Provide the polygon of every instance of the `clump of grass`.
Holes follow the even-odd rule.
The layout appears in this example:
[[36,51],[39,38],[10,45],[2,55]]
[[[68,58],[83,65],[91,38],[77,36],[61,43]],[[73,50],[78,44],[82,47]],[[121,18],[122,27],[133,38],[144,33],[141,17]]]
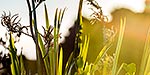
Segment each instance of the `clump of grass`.
[[[5,42],[1,37],[1,41],[3,46],[6,50],[9,50],[10,58],[11,60],[4,63],[12,62],[11,63],[11,72],[10,74],[16,75],[20,75],[20,74],[25,72],[24,69],[22,57],[22,53],[20,56],[20,59],[17,55],[17,50],[15,46],[15,43],[19,41],[19,40],[14,39],[14,35],[16,39],[17,38],[21,38],[20,37],[22,33],[26,35],[31,36],[27,33],[23,32],[24,27],[26,30],[28,26],[23,26],[20,24],[20,20],[16,21],[19,16],[17,15],[19,14],[16,14],[12,16],[10,12],[9,11],[9,15],[7,15],[4,11],[4,13],[1,18],[2,18],[1,21],[2,26],[7,27],[5,28],[9,31],[5,34],[6,40]],[[6,35],[9,35],[9,44],[7,47],[6,42],[8,40],[8,36]],[[9,65],[8,63],[7,65]]]
[[[118,75],[123,68],[125,70],[127,75],[135,75],[136,69],[135,64],[132,63],[130,64],[123,63],[117,71],[117,69],[118,59],[120,54],[121,46],[123,38],[125,26],[125,20],[127,19],[121,19],[119,35],[118,41],[115,54],[114,56],[106,55],[109,50],[113,41],[115,34],[108,38],[106,39],[108,40],[102,49],[93,63],[88,63],[86,59],[87,57],[88,49],[89,45],[90,35],[84,35],[82,32],[83,25],[82,24],[82,6],[83,0],[80,0],[79,4],[77,20],[76,22],[77,26],[75,42],[75,48],[70,56],[67,63],[65,64],[66,66],[64,72],[63,72],[62,71],[62,65],[65,63],[62,63],[63,59],[63,51],[64,51],[61,47],[59,51],[59,40],[61,35],[60,35],[59,31],[65,10],[66,9],[56,9],[54,23],[54,27],[51,26],[49,22],[47,10],[46,4],[45,6],[44,4],[45,21],[46,23],[45,28],[43,25],[44,35],[43,35],[38,31],[36,17],[36,11],[37,7],[43,2],[36,2],[33,0],[31,2],[27,0],[27,3],[29,11],[29,20],[30,24],[28,27],[20,26],[19,20],[17,23],[13,24],[18,16],[13,21],[7,22],[10,20],[5,20],[7,19],[6,17],[1,20],[6,22],[2,22],[2,25],[8,28],[9,36],[10,36],[9,40],[9,44],[10,43],[8,48],[10,52],[11,56],[11,63],[12,61],[11,67],[11,71],[13,75],[26,75],[26,71],[24,68],[22,56],[19,58],[16,53],[15,43],[12,33],[17,33],[18,35],[16,36],[20,37],[22,33],[32,38],[34,42],[36,47],[37,65],[37,69],[38,75],[44,75],[42,74],[49,75],[62,75],[62,73],[65,75],[72,75],[70,74],[79,75],[81,74],[86,75],[94,75],[98,73],[98,74],[105,75]],[[90,4],[97,8],[100,12],[94,12],[95,19],[91,20],[91,24],[92,24],[98,21],[103,22],[107,19],[102,13],[101,7],[93,0],[87,0],[91,3]],[[29,26],[31,34],[25,33],[21,30],[24,28],[28,29]],[[52,35],[52,31],[54,31],[54,35]],[[146,73],[148,69],[149,68],[146,68]],[[77,53],[79,50],[79,54]],[[18,30],[16,29],[21,28]],[[149,63],[149,61],[146,62]],[[9,17],[11,16],[6,16]]]
[[116,47],[116,51],[115,49],[116,53],[115,52],[114,56],[107,55],[107,53],[109,50],[113,42],[113,39],[116,37],[112,37],[116,35],[117,34],[112,34],[114,35],[110,38],[108,40],[98,55],[94,63],[91,63],[92,67],[90,73],[93,75],[97,74],[104,75],[119,75],[120,71],[123,70],[127,73],[125,74],[134,75],[135,75],[136,69],[136,65],[134,63],[128,64],[124,63],[119,67],[121,68],[117,69],[118,67],[117,68],[118,64],[117,65],[118,61],[119,55],[121,48],[120,50],[123,38],[123,35],[125,27],[125,18],[124,21],[122,19],[120,25],[121,26],[120,29],[119,33],[120,31],[118,38],[118,45]]

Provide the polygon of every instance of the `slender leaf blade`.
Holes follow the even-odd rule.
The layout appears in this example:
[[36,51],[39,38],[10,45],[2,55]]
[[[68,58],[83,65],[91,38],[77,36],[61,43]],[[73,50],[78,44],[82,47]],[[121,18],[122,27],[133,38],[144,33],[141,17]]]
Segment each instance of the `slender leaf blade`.
[[[85,41],[83,46],[83,50],[82,51],[81,49],[82,53],[81,57],[83,57],[83,64],[85,64],[87,56],[88,51],[89,41],[90,40],[88,36],[86,34],[85,39]],[[82,69],[84,67],[83,65]]]
[[45,19],[46,25],[46,29],[47,31],[50,26],[48,15],[46,4],[44,4],[45,14]]
[[[44,57],[46,53],[46,51],[44,47],[44,45],[42,39],[40,35],[38,35],[38,41],[41,52],[43,58]],[[44,60],[44,63],[47,75],[49,75],[49,69],[50,71],[49,65],[48,58],[45,57],[43,60]]]
[[59,60],[59,75],[62,75],[62,71],[63,59],[63,49],[61,47],[60,51]]
[[[120,51],[121,50],[122,41],[123,41],[124,30],[125,30],[125,22],[126,22],[126,18],[124,18],[123,20],[121,19],[121,23],[120,24],[119,38],[118,38],[117,47],[116,47],[115,57],[114,57],[113,68],[112,68],[112,75],[116,75],[117,65],[118,64],[118,59],[119,59]],[[124,20],[124,21],[123,21]]]
[[150,49],[150,25],[148,30],[146,39],[144,49],[141,63],[140,67],[140,71],[139,74],[142,75],[144,74],[146,67],[147,62],[149,61]]
[[16,52],[14,42],[14,40],[12,36],[12,33],[10,31],[10,41],[9,39],[10,45],[10,50],[11,62],[12,62],[11,67],[11,71],[13,75],[19,75],[19,74],[20,70],[19,72],[18,62],[20,61],[17,61],[16,56]]

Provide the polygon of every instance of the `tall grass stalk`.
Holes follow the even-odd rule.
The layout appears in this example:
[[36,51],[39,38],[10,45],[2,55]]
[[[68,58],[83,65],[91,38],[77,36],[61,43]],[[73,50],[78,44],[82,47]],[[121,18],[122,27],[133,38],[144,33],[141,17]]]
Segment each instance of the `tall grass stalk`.
[[[36,9],[35,2],[36,1],[32,0],[31,4],[32,3],[33,14],[34,26],[34,37],[36,48],[36,52],[37,62],[37,66],[38,74],[41,75],[42,75],[42,74],[43,70],[42,72],[43,67],[42,66],[42,61],[43,63],[41,52],[38,41],[38,35],[37,22],[36,11],[35,7]],[[32,20],[32,19],[31,18],[31,20]]]
[[[42,39],[40,35],[38,35],[38,39],[41,52],[43,58],[46,53],[46,49],[45,51],[44,45]],[[46,70],[46,74],[49,75],[51,74],[49,74],[50,68],[48,67],[50,67],[48,59],[48,57],[46,57],[42,60],[44,60],[44,65]]]
[[145,69],[144,75],[149,75],[150,73],[150,53],[148,56],[147,63]]
[[58,71],[58,75],[62,75],[62,71],[63,59],[63,49],[61,47],[60,51],[59,60],[59,66]]
[[149,63],[150,64],[149,60],[150,62],[150,26],[149,29],[147,33],[147,37],[145,43],[145,45],[142,58],[141,62],[139,75],[147,75],[148,73],[148,69],[150,71],[149,67],[150,67]]
[[11,65],[11,69],[12,75],[20,75],[21,74],[20,71],[19,65],[19,61],[17,57],[17,52],[14,44],[14,40],[12,34],[12,32],[10,32],[9,36],[10,34],[10,41],[9,39],[10,45],[10,50],[9,48],[10,52],[11,60],[12,64]]
[[123,39],[124,32],[125,28],[126,18],[122,19],[121,18],[120,24],[120,28],[118,40],[115,54],[113,65],[112,71],[112,75],[116,75],[117,66],[120,53],[122,43]]

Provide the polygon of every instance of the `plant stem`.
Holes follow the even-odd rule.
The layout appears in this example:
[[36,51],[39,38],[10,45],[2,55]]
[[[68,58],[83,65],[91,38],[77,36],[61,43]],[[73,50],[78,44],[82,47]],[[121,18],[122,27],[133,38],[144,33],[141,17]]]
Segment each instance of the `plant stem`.
[[37,67],[38,71],[38,75],[42,75],[42,65],[41,67],[42,63],[42,57],[40,52],[40,48],[38,44],[38,36],[37,38],[38,34],[37,25],[36,14],[36,10],[33,10],[34,24],[35,35],[33,31],[33,27],[32,24],[33,26],[32,21],[32,9],[36,8],[35,7],[34,0],[32,0],[32,8],[31,10],[31,5],[29,0],[26,0],[27,2],[29,13],[29,18],[30,26],[31,36],[36,46],[37,62],[38,66],[37,64],[38,68]]
[[34,41],[35,43],[35,38],[34,40],[35,37],[34,36],[32,24],[32,16],[31,5],[29,0],[26,0],[27,2],[29,14],[29,17],[30,29],[32,37],[32,38]]
[[125,22],[126,18],[125,17],[124,22],[121,18],[120,28],[118,40],[115,54],[113,65],[112,71],[112,75],[116,75],[117,66],[119,58],[121,47],[123,39],[124,32],[125,28],[125,24],[126,20]]
[[143,53],[142,57],[141,61],[142,60],[141,62],[139,75],[145,75],[144,71],[145,73],[146,71],[146,69],[148,64],[150,52],[150,25],[149,28],[147,32],[147,36],[146,39]]
[[[37,65],[38,69],[37,67],[38,73],[38,75],[42,75],[42,65],[41,67],[42,59],[41,61],[42,57],[40,51],[40,49],[38,43],[38,33],[37,26],[36,13],[36,9],[34,11],[33,9],[33,11],[34,25],[35,36],[34,40],[35,38],[36,50],[37,61]],[[32,8],[34,9],[35,7],[35,5],[34,0],[32,0]]]

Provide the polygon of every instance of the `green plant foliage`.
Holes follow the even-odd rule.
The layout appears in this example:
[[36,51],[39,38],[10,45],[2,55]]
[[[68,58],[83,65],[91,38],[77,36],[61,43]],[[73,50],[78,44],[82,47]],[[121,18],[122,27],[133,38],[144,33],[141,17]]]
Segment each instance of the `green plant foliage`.
[[88,61],[85,66],[84,72],[83,70],[84,75],[90,75],[91,69],[92,64],[88,64]]
[[[83,42],[85,42],[83,45],[82,34],[81,36],[82,32],[82,15],[81,10],[82,12],[82,6],[83,0],[80,0],[79,3],[78,11],[77,20],[75,23],[76,25],[76,34],[75,43],[75,47],[68,60],[65,68],[65,75],[70,75],[73,67],[74,65],[78,65],[76,66],[81,68],[76,68],[80,70],[77,72],[75,73],[80,74],[82,73],[80,72],[79,71],[81,71],[82,71],[84,66],[83,66],[85,62],[88,49],[88,44],[86,44],[90,41],[89,40],[86,36],[86,40]],[[78,50],[80,50],[79,55],[77,53]],[[82,51],[85,50],[85,53]]]
[[116,74],[117,75],[119,75],[120,71],[123,69],[124,65],[128,65],[126,63],[122,63],[122,64],[118,70]]
[[47,9],[46,4],[44,4],[45,13],[45,17],[46,27],[47,31],[50,25],[49,22]]
[[[91,40],[87,37],[89,36],[85,36],[85,41],[84,39],[83,48],[81,43],[80,48],[79,60],[83,59],[82,60],[82,64],[83,66],[85,64],[88,51],[89,40]],[[84,66],[81,67],[83,68]]]
[[[41,52],[43,58],[44,56],[46,53],[46,52],[42,39],[40,35],[38,35],[38,39]],[[50,71],[49,66],[48,58],[44,58],[43,61],[44,59],[44,63],[47,75],[49,75],[49,69]]]
[[58,75],[62,75],[62,71],[63,59],[63,51],[61,47],[60,51],[59,60],[59,68],[58,73],[59,71]]
[[9,51],[10,49],[10,54],[12,62],[11,66],[12,74],[15,75],[20,75],[19,62],[17,56],[17,52],[15,48],[14,41],[13,36],[12,38],[12,33],[10,33],[10,47]]
[[[120,71],[123,70],[127,73],[124,75],[135,75],[136,71],[136,64],[133,63],[129,64],[123,63],[117,71],[118,59],[120,54],[123,37],[124,33],[125,27],[126,18],[121,19],[119,35],[117,44],[115,54],[114,56],[108,55],[107,53],[111,47],[115,34],[110,38],[109,37],[107,41],[100,52],[99,53],[94,62],[91,63],[87,62],[88,51],[89,49],[90,35],[86,34],[88,35],[83,34],[82,11],[82,6],[83,0],[79,0],[79,4],[77,19],[76,24],[77,31],[76,29],[75,48],[71,54],[66,64],[65,63],[66,67],[63,73],[63,56],[63,51],[62,46],[59,50],[60,45],[59,44],[60,33],[59,32],[62,21],[66,8],[62,9],[57,8],[55,12],[54,23],[54,27],[51,26],[49,22],[48,14],[46,4],[44,4],[45,24],[46,22],[45,29],[43,25],[44,32],[44,36],[38,31],[36,17],[36,8],[37,8],[36,4],[34,0],[32,0],[32,8],[33,10],[31,11],[30,1],[28,0],[27,0],[29,11],[30,26],[31,34],[33,35],[27,35],[31,37],[32,37],[34,42],[35,42],[37,55],[37,67],[38,71],[37,74],[40,75],[44,74],[47,75],[73,75],[71,74],[78,75],[119,75]],[[11,57],[11,69],[12,75],[26,75],[26,71],[22,55],[22,52],[19,59],[17,55],[17,50],[15,47],[14,39],[12,35],[12,32],[10,32],[9,45],[9,49]],[[150,35],[148,31],[147,39],[145,45],[143,57],[141,67],[141,75],[150,75],[149,69],[150,63],[150,55],[149,48],[150,42],[149,44],[150,38],[149,40]],[[102,11],[93,15],[100,17],[100,18],[93,19],[94,23],[99,19],[103,19],[102,21],[103,23],[105,17],[102,13]],[[93,5],[94,1],[88,0],[90,3],[98,9],[100,9],[100,7],[98,4],[94,4]],[[44,67],[44,69],[46,73],[43,72],[42,73]],[[79,50],[79,54],[78,55],[77,50]],[[42,61],[44,65],[45,66],[42,66]],[[52,36],[52,31],[54,32]],[[100,15],[96,15],[99,14],[100,12]]]
[[20,59],[19,65],[20,64],[21,75],[26,75],[26,71],[24,65],[25,67],[23,59],[22,51],[21,50]]
[[121,19],[120,23],[121,21],[120,26],[120,28],[118,40],[115,54],[113,65],[112,71],[112,75],[116,75],[117,66],[118,62],[118,59],[120,54],[121,46],[123,38],[125,27],[126,18],[122,19],[124,20]]
[[112,73],[113,59],[113,57],[109,55],[106,54],[100,59],[99,60],[96,64],[92,64],[92,67],[90,73],[91,71],[91,75],[111,75]]
[[68,75],[69,71],[69,70],[71,67],[71,65],[75,63],[72,63],[73,53],[73,51],[70,55],[70,56],[66,64],[65,69],[64,75]]
[[133,63],[129,64],[124,64],[124,67],[123,67],[126,72],[126,74],[124,75],[135,75],[136,69],[136,65]]
[[117,73],[115,74],[118,75],[119,75],[120,71],[124,69],[126,73],[124,74],[127,75],[135,75],[136,71],[136,64],[132,63],[128,64],[124,63],[123,62],[119,69]]
[[150,73],[150,67],[149,69],[150,65],[150,55],[149,53],[149,57],[148,57],[146,66],[145,70],[144,75],[149,75]]
[[140,67],[140,73],[138,74],[143,75],[147,75],[150,70],[149,66],[150,67],[149,63],[150,65],[150,26],[149,29],[147,33],[147,37],[145,43],[143,54]]
[[[87,36],[85,36],[85,39],[83,44],[83,48],[82,45],[80,46],[81,49],[80,49],[80,53],[77,60],[77,63],[76,63],[78,68],[78,74],[83,74],[86,75],[87,73],[89,73],[88,68],[87,66],[89,66],[89,65],[85,65],[86,63],[87,52],[88,52],[89,38]],[[87,67],[86,69],[85,67]],[[84,70],[86,70],[84,71]],[[87,64],[88,64],[88,63]],[[85,73],[86,73],[86,74]]]
[[111,41],[107,43],[102,49],[98,55],[94,63],[95,64],[97,64],[100,59],[102,59],[103,55],[104,56],[111,46],[112,41]]
[[83,62],[83,58],[81,57],[79,57],[77,61],[77,64],[78,68],[83,68],[84,64]]

